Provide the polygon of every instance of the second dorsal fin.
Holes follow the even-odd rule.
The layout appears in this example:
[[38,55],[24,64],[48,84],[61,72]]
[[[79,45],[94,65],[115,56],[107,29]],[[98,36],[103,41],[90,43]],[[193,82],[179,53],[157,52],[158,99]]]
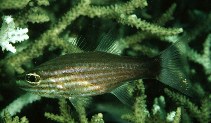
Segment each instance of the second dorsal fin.
[[109,31],[107,34],[105,34],[103,35],[98,46],[97,46],[95,50],[98,51],[105,52],[113,54],[120,55],[125,47],[124,46],[124,42],[119,40],[116,40],[116,38],[113,33],[114,33],[114,30]]

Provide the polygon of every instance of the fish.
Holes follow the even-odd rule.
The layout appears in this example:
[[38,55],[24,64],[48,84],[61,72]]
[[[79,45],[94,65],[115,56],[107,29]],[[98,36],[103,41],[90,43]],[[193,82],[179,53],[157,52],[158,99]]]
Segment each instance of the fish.
[[128,86],[128,82],[139,79],[155,79],[183,93],[187,94],[191,93],[188,91],[189,85],[187,74],[184,70],[186,65],[184,58],[180,50],[183,43],[177,42],[172,45],[157,56],[150,58],[142,58],[127,56],[122,56],[117,54],[100,51],[92,51],[86,52],[74,53],[63,55],[51,60],[44,63],[25,73],[21,76],[17,82],[18,86],[26,91],[46,97],[57,98],[64,98],[73,99],[79,97],[86,97],[110,93],[114,94],[121,102],[126,102],[125,96],[121,96],[124,91],[124,89]]

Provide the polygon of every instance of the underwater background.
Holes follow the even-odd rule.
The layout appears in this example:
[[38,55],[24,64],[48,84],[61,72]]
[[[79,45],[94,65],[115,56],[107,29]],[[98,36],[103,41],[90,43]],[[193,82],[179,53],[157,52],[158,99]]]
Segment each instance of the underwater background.
[[[210,0],[176,0],[178,1],[168,0],[0,0],[0,25],[0,46],[2,50],[0,50],[0,122],[11,123],[39,123],[79,123],[86,123],[126,123],[130,122],[139,123],[199,123],[209,123],[211,120],[211,28],[211,4]],[[189,80],[195,93],[192,98],[183,94],[176,90],[153,79],[134,81],[136,87],[128,89],[135,100],[134,104],[130,107],[123,104],[113,95],[109,94],[94,96],[90,103],[79,101],[78,108],[73,107],[71,103],[68,99],[47,98],[28,93],[20,89],[16,84],[18,75],[30,70],[43,63],[58,56],[70,53],[85,51],[91,51],[95,49],[101,41],[106,39],[108,43],[113,40],[118,43],[116,48],[120,51],[122,56],[147,57],[152,57],[157,55],[176,41],[185,42],[184,48],[187,52],[183,54],[187,59],[187,64]],[[78,40],[77,45],[75,40]]]

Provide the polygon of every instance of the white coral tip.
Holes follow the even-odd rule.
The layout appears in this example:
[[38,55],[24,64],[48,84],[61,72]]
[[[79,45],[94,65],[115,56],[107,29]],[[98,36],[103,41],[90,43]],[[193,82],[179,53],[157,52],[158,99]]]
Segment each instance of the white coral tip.
[[17,52],[16,51],[15,47],[14,47],[8,42],[5,42],[1,43],[1,44],[3,52],[5,50],[9,51],[13,53]]
[[8,24],[12,22],[13,22],[13,18],[10,16],[5,16],[4,19],[4,21]]

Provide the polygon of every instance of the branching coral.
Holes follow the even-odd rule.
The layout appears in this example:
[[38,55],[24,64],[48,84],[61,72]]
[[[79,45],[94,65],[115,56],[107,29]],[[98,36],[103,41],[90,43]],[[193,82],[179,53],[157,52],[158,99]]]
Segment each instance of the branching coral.
[[174,119],[173,123],[180,123],[181,119],[181,108],[179,106],[176,111],[176,115]]
[[[98,30],[92,33],[91,26],[98,27],[100,34],[105,33],[107,28],[111,29],[115,24],[119,26],[118,30],[121,34],[114,33],[120,37],[115,47],[122,51],[126,48],[125,54],[140,56],[139,52],[149,57],[159,53],[161,48],[165,45],[167,46],[166,42],[170,43],[178,41],[190,43],[196,43],[201,33],[204,33],[207,37],[202,46],[202,51],[197,51],[187,44],[186,50],[190,51],[183,55],[188,57],[188,60],[193,62],[202,66],[206,75],[203,80],[206,85],[199,86],[203,91],[208,90],[209,86],[206,80],[211,81],[211,55],[210,51],[211,37],[208,33],[210,30],[211,14],[201,13],[207,17],[201,21],[199,25],[192,28],[193,23],[189,25],[189,22],[183,23],[178,17],[177,12],[184,9],[181,4],[172,3],[162,0],[158,2],[154,1],[149,3],[145,0],[109,1],[105,1],[101,2],[93,0],[88,0],[70,1],[66,0],[62,1],[38,0],[0,0],[0,10],[3,15],[9,15],[6,13],[11,13],[15,23],[11,23],[19,27],[28,27],[30,39],[26,42],[18,44],[14,44],[17,49],[24,47],[23,50],[17,50],[16,55],[9,55],[4,53],[0,61],[0,70],[1,74],[0,91],[3,101],[7,99],[4,98],[5,95],[2,88],[13,88],[14,83],[14,79],[9,79],[8,83],[6,78],[12,78],[16,77],[16,73],[20,74],[34,67],[34,60],[43,62],[49,52],[54,55],[61,55],[65,53],[81,52],[84,50],[74,42],[81,36],[81,32],[86,32],[95,40],[94,45],[97,45],[99,41],[97,34]],[[121,112],[122,118],[129,121],[138,123],[145,122],[171,122],[178,123],[184,120],[180,117],[184,117],[183,106],[188,112],[192,121],[196,120],[199,122],[210,122],[210,99],[205,99],[199,107],[186,97],[166,89],[166,94],[179,104],[176,111],[170,107],[171,113],[166,113],[166,107],[161,107],[165,115],[160,116],[161,106],[159,103],[153,103],[158,107],[160,107],[159,111],[153,114],[148,108],[148,97],[155,98],[144,91],[149,89],[148,82],[144,88],[143,82],[141,80],[134,82],[135,88],[131,90],[135,101],[131,112]],[[49,119],[58,122],[66,122],[103,123],[108,116],[103,111],[95,112],[92,118],[87,117],[87,113],[84,105],[79,103],[75,110],[70,110],[66,100],[62,99],[59,101],[60,109],[60,115],[45,112],[45,116]],[[6,122],[19,122],[19,117],[11,118],[11,116],[17,115],[24,107],[30,103],[40,99],[41,98],[30,94],[26,94],[19,97],[12,102],[15,98],[10,98],[7,102],[0,107],[5,109],[1,111],[1,116],[5,115]],[[159,9],[152,5],[159,3],[163,5],[165,1],[169,6]],[[162,87],[155,86],[153,90],[162,90]],[[20,122],[28,122],[26,118],[22,118]],[[198,68],[191,66],[191,69],[197,70]],[[199,76],[191,72],[192,76]],[[187,24],[191,29],[187,30]],[[189,12],[196,11],[188,9]],[[177,35],[183,32],[183,35]],[[5,71],[11,71],[7,74]],[[206,89],[203,88],[207,85]],[[208,93],[210,96],[210,92],[205,92]],[[135,52],[137,54],[131,54]],[[91,19],[91,24],[89,25]],[[205,93],[200,95],[205,95]]]
[[203,49],[202,54],[200,54],[195,51],[189,47],[186,48],[189,50],[189,51],[187,55],[191,60],[197,63],[202,65],[205,71],[205,72],[208,76],[208,79],[210,83],[211,81],[211,34],[209,34],[206,39],[204,43],[203,44]]
[[21,96],[21,97],[18,98],[9,105],[3,110],[0,112],[0,116],[4,116],[3,115],[5,111],[9,113],[9,114],[13,116],[14,115],[19,112],[20,112],[23,107],[37,100],[39,100],[42,98],[39,96],[28,93],[25,93],[27,94]]
[[59,102],[60,108],[59,106],[60,111],[60,115],[55,115],[47,112],[45,113],[45,117],[46,117],[52,120],[56,121],[60,123],[68,123],[66,122],[74,123],[75,121],[73,117],[72,117],[70,113],[70,109],[65,99],[60,99]]
[[195,104],[190,101],[189,99],[184,96],[177,93],[171,91],[167,89],[165,89],[166,94],[172,98],[177,104],[184,106],[184,108],[188,110],[189,114],[193,117],[194,117],[199,121],[197,122],[204,123],[209,123],[211,118],[211,106],[210,97],[207,98],[202,101],[201,106],[202,107],[199,107]]
[[[60,107],[59,106],[60,110],[60,113],[62,114],[58,115],[53,114],[46,112],[45,115],[46,117],[52,120],[56,121],[60,123],[77,123],[77,120],[71,115],[69,106],[68,105],[65,99],[60,99],[59,103]],[[104,116],[100,113],[96,115],[92,116],[92,118],[90,122],[88,120],[86,117],[86,115],[84,106],[80,106],[82,105],[78,106],[76,107],[78,108],[76,108],[79,115],[79,119],[81,123],[89,123],[87,122],[92,123],[104,123],[103,117]]]
[[179,106],[176,111],[177,112],[173,111],[167,114],[165,110],[165,100],[163,96],[159,97],[161,98],[156,98],[153,106],[152,113],[150,113],[146,107],[146,100],[145,89],[143,83],[143,81],[139,80],[140,81],[135,81],[136,84],[135,87],[130,91],[134,92],[135,95],[132,96],[135,97],[135,102],[133,106],[133,113],[125,114],[122,115],[122,118],[131,122],[136,123],[153,123],[155,122],[160,123],[171,122],[175,123],[179,123],[181,118],[181,109]]
[[5,111],[3,117],[3,122],[6,123],[29,123],[28,119],[26,117],[22,117],[21,119],[17,116],[16,115],[13,119],[9,112]]
[[[146,108],[146,95],[143,93],[145,93],[145,89],[142,81],[140,79],[139,82],[138,80],[135,88],[137,92],[138,91],[137,93],[136,91],[136,96],[134,105],[133,110],[134,110],[133,114],[126,114],[122,116],[122,118],[127,120],[131,122],[138,123],[144,123],[146,122],[146,118],[148,114],[148,112]],[[133,91],[135,91],[134,89]]]
[[[134,48],[132,49],[136,51],[141,51],[143,53],[148,55],[149,56],[154,56],[159,53],[159,51],[155,49],[149,48],[151,47],[144,46],[144,44],[139,45],[139,43],[140,43],[144,40],[149,39],[155,37],[159,38],[163,38],[163,36],[161,35],[158,36],[158,35],[150,33],[143,31],[138,31],[138,32],[132,35],[126,37],[122,39],[119,39],[118,43],[119,42],[125,42],[125,44],[127,44],[125,48],[132,47],[130,48]],[[156,23],[161,26],[165,25],[167,22],[173,19],[173,14],[175,10],[176,6],[176,4],[172,4],[169,9],[165,12],[157,19]]]
[[12,17],[10,16],[4,16],[2,17],[3,21],[2,26],[0,32],[0,46],[1,46],[3,51],[5,50],[9,51],[13,53],[17,52],[16,51],[15,47],[10,44],[10,43],[14,43],[21,42],[28,39],[30,37],[26,34],[28,31],[28,29],[26,28],[17,28],[16,29],[15,24]]
[[0,9],[21,9],[25,7],[26,7],[30,0],[19,0],[15,1],[11,0],[0,0],[1,4],[0,5]]

